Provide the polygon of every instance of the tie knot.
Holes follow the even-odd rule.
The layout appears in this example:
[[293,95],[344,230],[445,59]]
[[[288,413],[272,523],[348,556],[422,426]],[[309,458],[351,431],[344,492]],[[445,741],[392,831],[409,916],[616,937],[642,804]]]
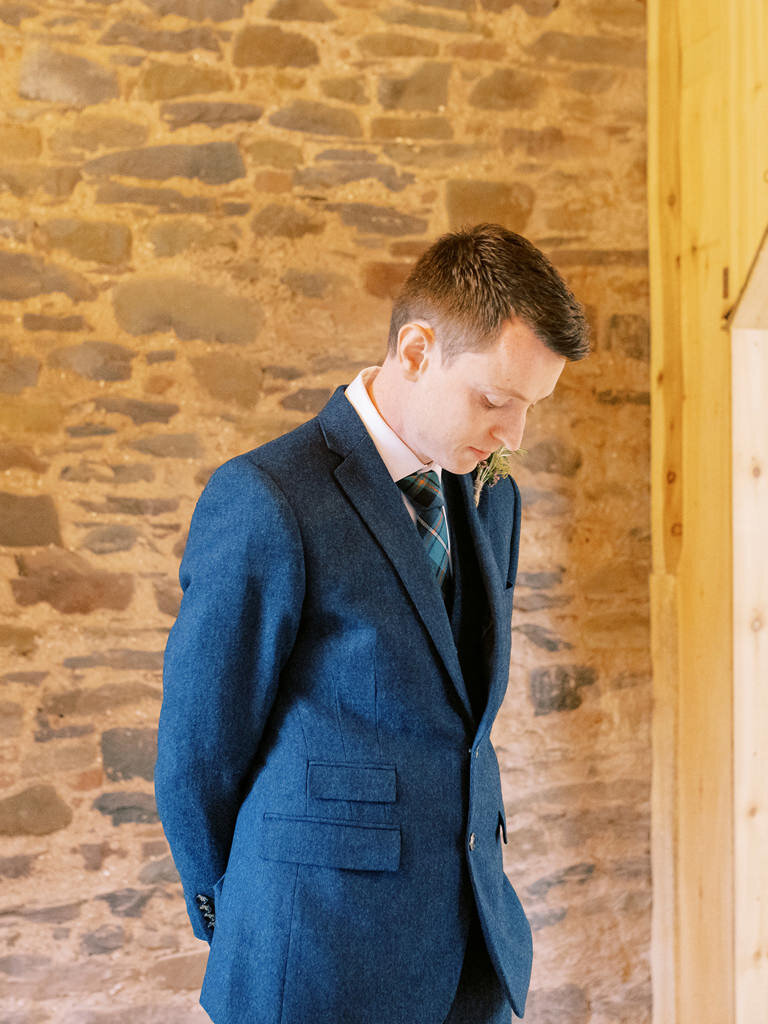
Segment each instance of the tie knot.
[[398,485],[415,505],[423,509],[438,509],[444,505],[444,499],[437,473],[433,470],[421,473],[413,473],[397,481]]

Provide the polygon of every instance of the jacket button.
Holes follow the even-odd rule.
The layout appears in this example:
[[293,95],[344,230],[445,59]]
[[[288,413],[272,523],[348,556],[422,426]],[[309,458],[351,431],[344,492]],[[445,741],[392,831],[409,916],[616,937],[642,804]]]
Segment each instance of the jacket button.
[[468,843],[470,851],[474,851],[476,838],[474,832],[472,832],[469,837],[469,841]]

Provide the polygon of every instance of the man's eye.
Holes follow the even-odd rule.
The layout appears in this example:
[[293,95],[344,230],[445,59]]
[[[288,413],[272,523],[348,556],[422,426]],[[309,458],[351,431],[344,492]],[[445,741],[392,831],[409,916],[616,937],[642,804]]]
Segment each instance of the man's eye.
[[499,408],[499,406],[490,401],[488,397],[482,394],[482,403],[485,408],[492,409]]

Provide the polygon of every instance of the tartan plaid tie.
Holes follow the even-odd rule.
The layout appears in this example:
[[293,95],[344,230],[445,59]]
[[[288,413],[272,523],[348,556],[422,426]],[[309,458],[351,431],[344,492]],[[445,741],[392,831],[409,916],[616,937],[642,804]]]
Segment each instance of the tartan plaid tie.
[[434,469],[423,473],[413,473],[397,481],[398,485],[414,505],[416,513],[416,525],[425,547],[432,568],[443,591],[448,579],[449,567],[447,523],[444,508],[445,503],[438,476]]

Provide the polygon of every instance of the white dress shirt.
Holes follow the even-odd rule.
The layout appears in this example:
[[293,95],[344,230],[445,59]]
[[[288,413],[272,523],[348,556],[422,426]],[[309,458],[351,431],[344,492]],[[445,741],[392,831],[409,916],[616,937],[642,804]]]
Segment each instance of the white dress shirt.
[[[371,366],[362,369],[345,390],[345,395],[360,417],[392,478],[396,482],[409,474],[425,472],[429,470],[435,471],[442,487],[442,467],[432,460],[424,464],[395,432],[380,414],[372,399],[370,391],[371,384],[380,366]],[[401,489],[402,498],[414,524],[417,516],[414,506]],[[450,565],[450,534],[448,539],[449,561]],[[448,513],[446,505],[444,512],[448,524]]]

